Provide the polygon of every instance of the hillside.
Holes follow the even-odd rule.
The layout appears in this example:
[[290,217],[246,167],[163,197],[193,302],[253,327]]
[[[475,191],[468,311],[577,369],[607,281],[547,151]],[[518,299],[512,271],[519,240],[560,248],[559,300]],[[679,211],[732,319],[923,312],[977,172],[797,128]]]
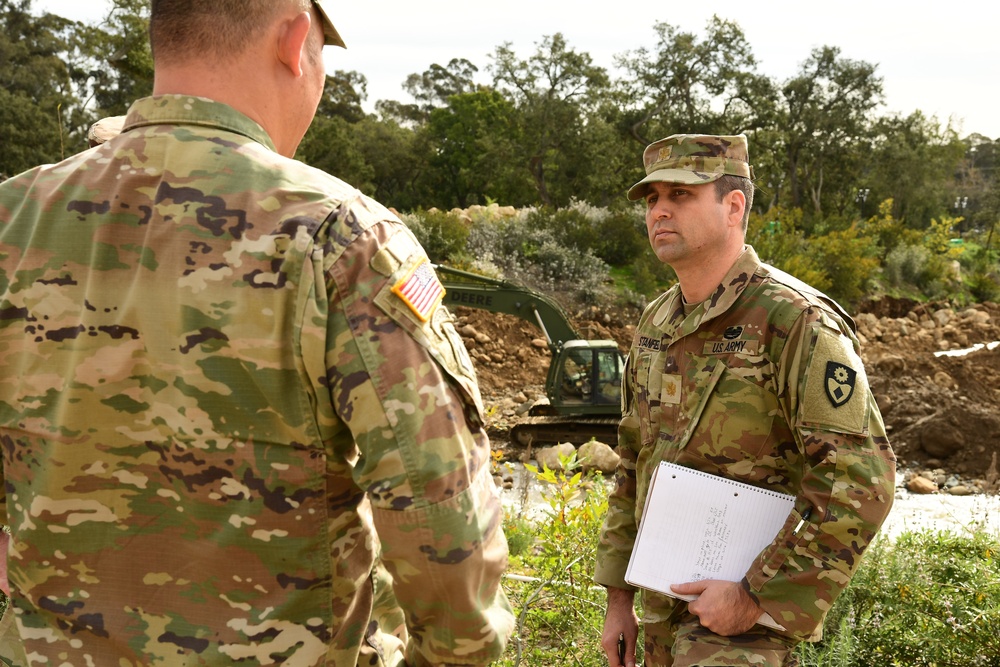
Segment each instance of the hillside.
[[[935,473],[943,481],[952,476],[951,485],[986,487],[992,462],[1000,455],[1000,419],[995,408],[1000,398],[1000,348],[988,344],[1000,340],[1000,305],[991,302],[957,312],[945,305],[917,305],[911,302],[884,299],[864,305],[856,315],[866,368],[902,471]],[[517,406],[541,395],[550,355],[545,347],[537,344],[541,331],[516,317],[458,307],[455,312],[465,340],[474,361],[485,400],[490,408],[490,431],[497,448],[507,448],[506,431],[518,417]],[[574,324],[590,338],[612,338],[626,351],[639,313],[594,309],[575,314]],[[964,350],[978,346],[982,348],[957,356],[935,356],[935,352]]]

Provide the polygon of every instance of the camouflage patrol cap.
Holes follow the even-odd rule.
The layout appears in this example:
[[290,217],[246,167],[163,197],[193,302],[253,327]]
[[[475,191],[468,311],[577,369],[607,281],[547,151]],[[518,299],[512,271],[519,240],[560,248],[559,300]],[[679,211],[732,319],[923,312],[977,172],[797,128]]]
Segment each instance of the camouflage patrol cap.
[[323,23],[323,30],[325,38],[324,45],[330,45],[339,46],[346,49],[346,46],[338,32],[334,26],[330,17],[330,14],[324,5],[332,5],[332,0],[312,0],[320,15]]
[[643,154],[643,161],[647,176],[628,190],[628,199],[633,201],[644,198],[649,182],[668,182],[692,185],[712,182],[728,174],[752,179],[752,170],[748,160],[748,146],[746,136],[742,134],[729,136],[677,134],[655,142],[646,147]]
[[103,118],[91,125],[88,131],[87,136],[89,144],[92,147],[102,144],[121,133],[125,120],[126,116],[113,116]]

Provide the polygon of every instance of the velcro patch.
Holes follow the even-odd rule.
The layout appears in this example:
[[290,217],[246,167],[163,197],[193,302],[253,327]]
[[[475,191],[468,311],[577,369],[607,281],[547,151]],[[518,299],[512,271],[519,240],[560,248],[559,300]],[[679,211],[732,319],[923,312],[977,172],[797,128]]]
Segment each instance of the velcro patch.
[[855,352],[851,340],[842,334],[823,327],[818,330],[806,374],[804,395],[801,406],[801,421],[803,425],[821,428],[835,432],[866,435],[868,430],[869,406],[869,388],[862,361]]
[[399,297],[421,321],[427,322],[445,295],[445,290],[429,262],[423,258],[412,271],[393,286],[390,290]]

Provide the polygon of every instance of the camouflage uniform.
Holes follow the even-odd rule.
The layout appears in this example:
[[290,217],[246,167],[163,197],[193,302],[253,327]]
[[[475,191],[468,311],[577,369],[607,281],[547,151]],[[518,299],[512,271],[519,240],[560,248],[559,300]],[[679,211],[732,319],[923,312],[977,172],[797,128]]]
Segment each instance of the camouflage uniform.
[[0,185],[0,348],[5,372],[0,381],[0,426],[7,515],[14,534],[10,570],[17,624],[34,664],[62,665],[402,665],[488,664],[501,654],[514,619],[499,584],[507,553],[474,370],[438,292],[439,284],[415,238],[389,211],[333,177],[277,154],[263,128],[224,104],[186,96],[161,96],[134,103],[121,136],[57,165],[35,169]]
[[700,626],[683,601],[648,591],[642,591],[647,665],[743,665],[751,654],[762,664],[782,664],[798,641],[821,638],[823,618],[856,569],[861,556],[890,509],[894,491],[895,460],[877,407],[869,390],[851,320],[834,302],[792,277],[762,263],[748,246],[711,297],[686,314],[679,287],[674,287],[647,307],[637,327],[623,383],[623,418],[619,431],[621,461],[599,547],[596,580],[605,585],[631,590],[624,577],[652,473],[658,461],[667,461],[796,496],[795,508],[771,545],[760,554],[741,582],[757,603],[787,630],[784,634],[759,626],[738,637],[721,637]]

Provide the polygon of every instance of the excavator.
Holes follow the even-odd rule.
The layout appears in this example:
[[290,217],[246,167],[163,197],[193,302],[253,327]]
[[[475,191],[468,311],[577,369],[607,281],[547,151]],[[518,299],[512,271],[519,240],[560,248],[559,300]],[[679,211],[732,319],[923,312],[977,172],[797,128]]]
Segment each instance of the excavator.
[[540,328],[552,355],[544,387],[548,401],[533,405],[526,418],[510,430],[510,442],[528,446],[540,443],[572,443],[578,445],[593,439],[613,445],[617,442],[617,426],[621,416],[621,384],[624,362],[616,342],[612,340],[585,340],[577,333],[565,311],[551,298],[520,285],[441,265],[434,265],[445,289],[444,302],[450,307],[466,307],[517,316]]

